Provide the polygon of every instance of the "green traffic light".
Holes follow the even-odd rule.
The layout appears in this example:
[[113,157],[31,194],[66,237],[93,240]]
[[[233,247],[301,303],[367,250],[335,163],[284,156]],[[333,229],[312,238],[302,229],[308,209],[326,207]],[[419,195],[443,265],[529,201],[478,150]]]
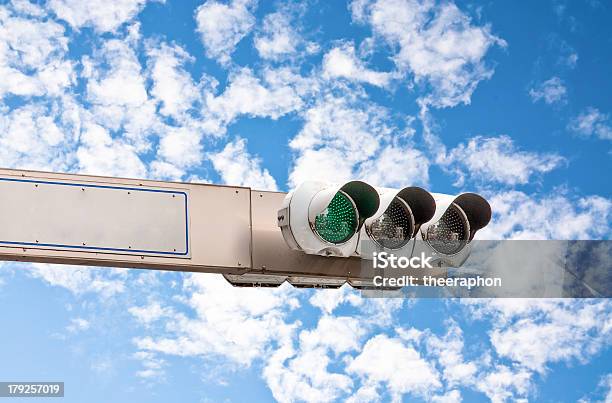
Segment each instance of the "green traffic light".
[[321,238],[329,243],[340,244],[346,242],[354,235],[358,227],[358,214],[355,206],[353,202],[344,192],[339,191],[332,199],[326,209],[315,217],[314,229]]

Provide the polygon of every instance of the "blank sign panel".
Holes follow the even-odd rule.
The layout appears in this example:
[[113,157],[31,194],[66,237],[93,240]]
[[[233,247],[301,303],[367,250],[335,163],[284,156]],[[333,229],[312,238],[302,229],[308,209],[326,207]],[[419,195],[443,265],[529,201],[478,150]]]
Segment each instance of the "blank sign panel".
[[85,183],[23,179],[0,177],[0,246],[87,251],[102,253],[131,254],[190,258],[188,209],[189,195],[188,190],[181,189],[123,186],[115,184]]

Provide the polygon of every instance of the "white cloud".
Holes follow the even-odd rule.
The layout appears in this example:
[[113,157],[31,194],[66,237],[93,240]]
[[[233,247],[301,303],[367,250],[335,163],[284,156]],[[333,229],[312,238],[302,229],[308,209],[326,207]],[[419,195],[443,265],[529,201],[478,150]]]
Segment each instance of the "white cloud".
[[327,95],[315,105],[304,113],[305,122],[304,126],[298,135],[290,141],[290,146],[297,150],[314,149],[327,144],[346,153],[347,159],[357,161],[370,156],[377,150],[380,137],[390,135],[391,129],[385,126],[386,110],[369,104],[366,108],[358,109],[345,98]]
[[[157,153],[159,159],[152,164],[152,168],[159,170],[159,165],[155,165],[162,161],[166,162],[177,168],[178,176],[171,175],[178,179],[185,173],[185,170],[200,164],[203,158],[202,151],[202,147],[200,143],[202,136],[202,132],[195,128],[185,126],[181,127],[177,127],[167,126],[161,136]],[[167,176],[162,173],[162,177]]]
[[359,350],[360,346],[360,340],[367,331],[360,319],[355,317],[323,315],[319,320],[316,328],[312,330],[304,330],[299,334],[300,345],[303,350],[314,350],[322,347],[332,352],[336,355],[350,351]]
[[565,63],[569,66],[567,67],[573,68],[576,66],[579,58],[578,54],[574,52],[571,52],[565,59]]
[[498,326],[506,326],[518,319],[532,317],[537,318],[544,314],[548,314],[564,303],[563,300],[548,298],[505,298],[501,299],[464,299],[460,302],[467,307],[472,318],[480,320],[485,320],[492,317]]
[[610,234],[610,221],[612,217],[612,201],[599,196],[588,196],[580,198],[569,198],[561,192],[548,196],[531,196],[519,191],[508,191],[495,194],[487,195],[493,211],[493,220],[484,228],[475,235],[480,239],[600,239]]
[[[408,142],[413,132],[409,127],[402,130],[388,124],[390,118],[387,110],[374,104],[352,100],[345,97],[338,97],[328,94],[319,99],[317,103],[302,113],[305,121],[303,128],[290,142],[290,147],[298,153],[290,177],[290,184],[294,186],[306,180],[318,180],[339,182],[353,178],[367,177],[382,186],[408,182],[427,183],[427,162],[418,151],[407,145],[399,145],[400,141]],[[400,170],[384,172],[391,165]],[[413,161],[408,161],[412,157],[417,159]],[[407,170],[400,173],[401,168]]]
[[[139,351],[135,357],[143,361],[143,373],[137,376],[157,375],[148,372],[144,362],[148,360],[159,360],[161,355],[196,356],[203,358],[205,363],[212,361],[217,371],[221,370],[214,360],[218,358],[223,362],[223,368],[233,370],[235,365],[245,367],[256,361],[263,365],[263,376],[276,400],[283,402],[302,401],[330,401],[345,396],[351,392],[354,383],[350,375],[331,367],[334,363],[349,360],[349,354],[360,351],[362,338],[368,333],[377,316],[385,316],[387,301],[377,301],[378,309],[369,310],[364,316],[342,316],[322,315],[313,328],[303,328],[300,322],[288,323],[288,316],[299,304],[297,297],[302,293],[287,285],[277,289],[248,289],[232,287],[219,276],[201,274],[186,276],[183,294],[172,298],[175,303],[186,304],[187,314],[184,309],[175,309],[156,301],[129,310],[145,325],[145,337],[133,339]],[[157,328],[149,337],[146,333],[154,331],[148,324],[163,316],[164,330]],[[361,305],[361,299],[355,303]]]
[[86,124],[81,135],[81,142],[79,147],[76,152],[79,171],[83,173],[111,176],[124,176],[136,178],[143,178],[147,177],[147,168],[138,155],[135,148],[121,139],[113,139],[105,128],[101,126],[93,124]]
[[87,98],[93,105],[90,116],[97,123],[112,131],[122,131],[122,137],[139,151],[144,151],[149,147],[148,136],[160,128],[159,118],[156,112],[155,101],[149,97],[146,88],[146,79],[142,71],[142,67],[134,51],[128,42],[120,40],[113,39],[104,42],[101,48],[94,53],[94,58],[84,57],[83,62],[83,75],[87,80]]
[[457,390],[452,390],[442,395],[440,395],[432,396],[431,401],[434,403],[461,403],[462,401],[461,395],[459,391]]
[[156,367],[161,367],[161,364],[157,364],[156,362],[152,361],[146,361],[145,369],[136,372],[136,376],[146,379],[155,378],[159,378],[163,376],[165,372]]
[[605,403],[609,403],[612,402],[612,374],[608,374],[605,376],[601,378],[599,385],[600,387],[605,389],[606,390],[604,400]]
[[184,301],[194,313],[193,317],[182,314],[173,315],[166,321],[168,333],[135,338],[134,342],[140,350],[171,355],[212,357],[220,356],[232,363],[242,366],[249,366],[253,360],[262,358],[267,354],[272,343],[291,330],[293,325],[286,323],[285,318],[289,311],[299,305],[294,295],[295,291],[288,285],[275,289],[256,289],[234,288],[219,275],[199,274],[186,276],[184,283],[184,291],[187,296]]
[[165,378],[165,372],[164,368],[166,364],[166,361],[158,357],[153,353],[145,351],[139,351],[134,353],[133,357],[141,362],[143,366],[143,369],[136,372],[136,376],[144,380],[161,380]]
[[72,318],[69,325],[66,328],[67,331],[71,333],[76,333],[87,330],[90,327],[91,323],[87,320],[83,318]]
[[83,27],[92,27],[99,33],[114,31],[122,25],[136,16],[145,6],[147,0],[118,0],[113,1],[91,0],[84,1],[78,0],[50,0],[48,6],[59,18],[65,21],[75,29],[79,29]]
[[145,325],[149,325],[173,313],[172,309],[166,307],[162,307],[159,302],[153,302],[149,304],[144,306],[134,306],[129,308],[128,312],[134,316],[137,320]]
[[308,149],[301,151],[295,161],[295,164],[290,174],[290,187],[295,187],[301,183],[308,180],[316,180],[334,182],[340,182],[353,179],[353,163],[341,150],[325,147],[318,149]]
[[[147,44],[148,66],[147,71],[153,83],[150,91],[151,95],[160,105],[159,113],[164,117],[171,117],[175,125],[165,124],[160,128],[155,129],[160,138],[157,153],[157,159],[150,164],[152,176],[159,179],[182,180],[188,170],[199,165],[203,159],[201,142],[206,130],[206,117],[202,121],[203,104],[203,90],[210,91],[214,88],[213,79],[204,75],[199,83],[195,83],[190,73],[186,70],[185,65],[196,60],[182,48],[177,45],[150,42]],[[215,120],[213,126],[220,125]]]
[[569,69],[573,69],[576,67],[579,60],[579,56],[575,48],[557,34],[548,35],[548,37],[546,42],[547,48],[551,55],[556,55],[555,66],[558,70],[559,67],[562,70]]
[[45,10],[37,4],[32,3],[28,0],[13,0],[10,2],[14,10],[20,13],[31,16],[37,17],[41,17],[45,15]]
[[263,21],[263,26],[260,32],[256,36],[254,40],[254,45],[262,59],[277,60],[294,55],[298,49],[303,40],[293,26],[296,22],[291,14],[290,10],[281,10],[266,16]]
[[485,65],[483,59],[490,48],[495,45],[505,47],[506,43],[501,39],[493,35],[489,26],[473,26],[469,17],[452,2],[444,2],[437,4],[432,1],[404,0],[378,0],[374,1],[355,1],[351,7],[354,20],[370,24],[376,36],[397,47],[398,51],[394,58],[395,63],[399,70],[413,75],[416,83],[429,85],[431,92],[420,100],[424,104],[439,107],[448,107],[463,103],[468,104],[472,94],[479,82],[491,77],[493,70]]
[[331,401],[338,399],[341,395],[350,391],[353,385],[351,378],[345,374],[329,372],[329,366],[331,362],[330,352],[337,357],[350,351],[358,350],[360,346],[360,341],[365,331],[359,319],[354,317],[331,316],[325,315],[320,318],[316,327],[311,330],[302,330],[299,335],[299,349],[295,350],[290,340],[284,340],[279,349],[272,354],[264,370],[264,376],[275,398],[282,402],[304,401],[308,402]]
[[[7,94],[22,96],[60,95],[75,82],[74,63],[64,59],[68,50],[68,39],[64,34],[63,26],[52,21],[36,17],[26,18],[18,15],[6,6],[0,6],[0,78],[0,100]],[[30,14],[41,15],[42,10],[31,3],[28,8],[32,9]]]
[[[162,180],[166,180],[179,181],[184,180],[185,170],[178,167],[168,162],[161,160],[156,160],[149,163],[151,177]],[[191,176],[186,179],[186,181],[194,182],[194,180],[190,180]]]
[[586,303],[572,300],[566,304],[559,304],[539,318],[527,317],[521,318],[508,326],[500,327],[493,330],[490,335],[492,343],[498,355],[509,359],[530,370],[545,373],[548,364],[563,361],[570,363],[574,360],[584,363],[586,359],[596,353],[609,344],[612,331],[612,322],[608,319],[610,308],[604,300],[597,303]]
[[547,104],[562,103],[566,103],[567,90],[562,80],[558,77],[553,77],[537,85],[529,91],[529,95],[534,103],[538,101],[543,101]]
[[[110,40],[105,42],[96,60],[84,59],[84,75],[88,80],[87,89],[89,98],[93,102],[108,105],[112,104],[123,105],[139,105],[145,102],[148,97],[141,71],[141,66],[135,53],[126,42],[119,40]],[[103,63],[108,63],[111,67],[106,71],[102,67]]]
[[344,393],[350,391],[352,384],[351,378],[344,374],[328,372],[328,368],[331,362],[330,358],[322,348],[313,350],[301,351],[290,360],[287,366],[284,365],[284,359],[283,350],[278,350],[269,364],[264,370],[264,376],[270,388],[275,399],[280,402],[293,402],[297,401],[312,402],[328,402],[336,400]]
[[377,154],[376,158],[363,163],[360,167],[358,176],[369,183],[380,185],[395,187],[403,187],[409,185],[427,185],[429,178],[429,159],[419,150],[405,146],[387,145],[381,150]]
[[252,11],[257,2],[253,0],[232,0],[229,4],[225,4],[212,0],[208,0],[196,10],[195,18],[197,23],[197,29],[200,34],[207,56],[217,60],[224,64],[229,63],[230,57],[236,46],[251,30],[255,23],[255,18]]
[[[192,59],[181,47],[164,44],[147,44],[148,68],[144,72],[130,42],[114,39],[105,42],[92,58],[83,58],[84,76],[87,80],[87,97],[94,107],[83,112],[83,133],[77,155],[80,170],[89,173],[123,176],[145,177],[150,173],[154,178],[180,180],[188,170],[202,161],[201,142],[204,131],[196,117],[187,112],[199,103],[199,85],[195,84],[182,65]],[[149,170],[139,155],[150,150],[152,134],[160,137],[156,153],[157,159],[150,163]],[[149,74],[153,82],[150,97],[147,91],[147,77],[145,73]],[[176,125],[163,124],[164,115],[172,117]],[[156,106],[160,103],[160,114],[156,114]]]
[[433,366],[420,356],[418,351],[411,346],[406,346],[398,339],[391,338],[381,333],[368,340],[360,354],[347,365],[347,373],[359,376],[365,388],[379,388],[384,384],[394,401],[401,401],[401,395],[408,393],[424,398],[430,395],[442,386],[437,372]]
[[237,186],[247,186],[261,190],[277,190],[277,184],[267,169],[261,167],[261,159],[251,156],[246,149],[246,140],[239,138],[233,142],[227,143],[224,149],[220,152],[209,156],[214,168],[220,175],[224,183]]
[[503,403],[508,401],[527,402],[525,396],[528,394],[531,383],[531,376],[530,372],[524,369],[513,369],[504,365],[498,365],[490,372],[486,374],[479,380],[477,388],[488,396],[492,403]]
[[241,115],[245,115],[253,117],[267,117],[275,119],[301,108],[303,104],[302,96],[310,89],[306,81],[287,69],[271,70],[264,70],[263,79],[256,77],[250,69],[244,68],[230,74],[229,84],[222,94],[216,97],[211,93],[206,93],[207,121],[203,124],[206,129],[213,133],[225,133],[225,126]]
[[360,59],[356,55],[354,45],[346,43],[330,50],[323,58],[323,76],[330,78],[334,78],[338,77],[345,78],[352,81],[365,82],[376,86],[383,87],[387,86],[393,77],[392,73],[379,72],[368,69]]
[[48,264],[34,263],[28,272],[32,277],[40,279],[53,286],[63,287],[78,296],[90,293],[96,293],[105,298],[109,298],[117,294],[122,293],[125,289],[125,282],[126,270],[106,268],[102,269],[97,268],[62,265],[52,265]]
[[411,303],[402,298],[364,298],[359,307],[361,312],[363,313],[364,323],[373,326],[383,327],[383,328],[392,326],[396,321],[398,316],[398,312]]
[[612,403],[612,373],[608,373],[600,378],[600,380],[595,391],[589,395],[594,395],[600,397],[596,400],[585,396],[578,400],[578,403]]
[[442,337],[427,334],[425,337],[428,351],[436,356],[442,368],[442,374],[443,378],[446,382],[447,387],[451,388],[462,385],[473,385],[478,368],[475,362],[466,362],[462,353],[464,346],[462,329],[456,323],[452,322],[449,327],[446,334]]
[[340,305],[346,302],[350,303],[352,305],[357,306],[361,305],[363,301],[358,292],[349,285],[346,284],[338,289],[323,289],[315,291],[309,301],[312,306],[320,308],[323,313],[330,314]]
[[509,136],[503,135],[496,137],[486,137],[478,136],[470,139],[467,144],[460,144],[449,152],[445,159],[445,163],[459,175],[457,185],[462,186],[466,175],[463,170],[468,170],[469,176],[473,179],[489,182],[493,181],[510,185],[525,184],[529,182],[534,175],[546,173],[562,165],[566,159],[558,155],[551,153],[541,154],[518,150]]
[[110,374],[116,371],[115,363],[113,359],[108,355],[99,355],[91,360],[90,368],[97,376]]
[[576,361],[582,364],[610,344],[610,335],[612,324],[609,319],[611,306],[607,300],[569,299],[484,299],[479,300],[463,300],[472,316],[479,320],[487,320],[493,327],[489,333],[492,346],[497,357],[512,361],[512,366],[494,363],[491,369],[482,372],[475,383],[476,387],[497,403],[526,397],[533,385],[532,378],[534,371],[546,375],[549,364],[563,362],[570,365]]
[[55,117],[54,107],[41,104],[31,103],[19,108],[14,109],[7,113],[0,114],[0,165],[7,167],[14,167],[24,169],[34,169],[52,171],[63,171],[68,170],[74,157],[70,154],[75,143],[60,120]]
[[579,135],[588,137],[589,136],[595,136],[601,139],[608,140],[612,140],[612,127],[609,121],[609,115],[601,112],[596,108],[592,107],[589,107],[584,110],[576,117],[572,119],[568,126],[568,129]]
[[195,59],[191,56],[182,48],[177,45],[170,45],[162,43],[157,46],[150,46],[147,51],[148,59],[148,67],[151,79],[153,80],[153,85],[151,89],[151,95],[157,99],[161,104],[160,113],[164,115],[180,119],[184,113],[188,111],[199,98],[199,91],[191,76],[184,68],[185,64],[193,62]]

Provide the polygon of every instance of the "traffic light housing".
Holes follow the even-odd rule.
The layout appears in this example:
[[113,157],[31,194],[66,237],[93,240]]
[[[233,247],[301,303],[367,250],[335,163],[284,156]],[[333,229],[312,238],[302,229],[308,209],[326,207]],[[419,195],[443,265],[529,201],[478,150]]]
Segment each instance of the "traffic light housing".
[[378,192],[370,185],[361,181],[352,181],[340,184],[330,184],[323,182],[308,181],[303,183],[286,196],[277,217],[279,226],[286,243],[292,249],[315,255],[346,257],[350,256],[355,252],[359,238],[359,232],[365,221],[377,212],[380,202]]
[[470,242],[474,237],[477,231],[485,227],[491,219],[491,208],[488,202],[481,196],[475,193],[465,193],[458,195],[453,195],[434,193],[433,196],[436,202],[436,211],[432,218],[421,226],[419,239],[414,250],[414,255],[423,251],[434,256],[433,261],[439,265],[446,265],[457,267],[463,264],[470,254]]
[[488,224],[491,218],[490,204],[481,196],[475,193],[465,193],[458,195],[430,193],[419,187],[407,187],[399,189],[375,188],[363,181],[351,181],[341,184],[328,184],[324,182],[305,182],[286,196],[277,216],[282,235],[286,243],[291,249],[314,255],[341,257],[357,256],[363,259],[371,259],[371,251],[384,250],[403,256],[416,256],[422,252],[432,257],[438,265],[461,266],[470,254],[470,243],[476,232]]
[[361,248],[363,241],[371,240],[373,248],[394,251],[403,251],[411,245],[410,241],[414,238],[422,224],[429,221],[434,215],[436,208],[435,201],[430,193],[419,187],[406,187],[401,189],[378,188],[380,203],[378,210],[374,215],[367,219],[361,232],[361,242],[357,249],[357,254],[361,255]]

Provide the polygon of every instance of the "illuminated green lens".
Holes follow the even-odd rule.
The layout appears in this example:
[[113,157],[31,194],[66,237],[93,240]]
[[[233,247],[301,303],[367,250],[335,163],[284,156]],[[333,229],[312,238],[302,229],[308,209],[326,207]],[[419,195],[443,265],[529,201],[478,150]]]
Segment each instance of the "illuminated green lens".
[[350,198],[342,192],[337,192],[325,210],[316,216],[315,221],[315,229],[321,238],[328,242],[337,244],[344,243],[353,236],[357,229],[358,225],[358,218],[356,209]]

